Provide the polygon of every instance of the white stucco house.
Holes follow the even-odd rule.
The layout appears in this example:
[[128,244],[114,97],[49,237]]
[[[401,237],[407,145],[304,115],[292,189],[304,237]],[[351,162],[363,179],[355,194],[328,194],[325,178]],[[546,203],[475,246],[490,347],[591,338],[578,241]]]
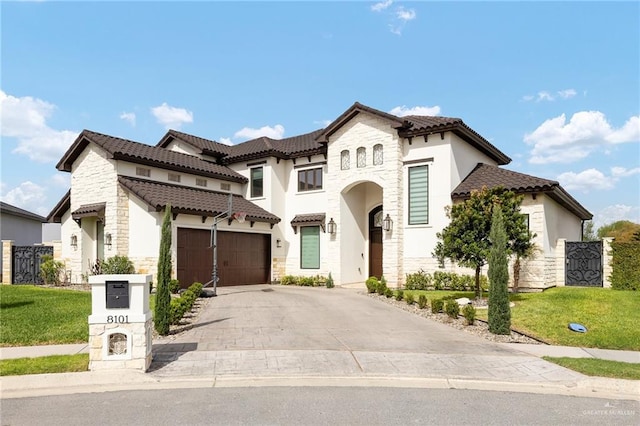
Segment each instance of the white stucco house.
[[262,137],[232,146],[171,130],[154,146],[84,130],[57,164],[57,169],[71,173],[71,189],[47,217],[49,221],[62,223],[61,259],[72,273],[72,279],[80,282],[94,260],[118,254],[130,256],[139,272],[155,274],[163,212],[168,202],[172,206],[173,272],[183,285],[211,280],[212,261],[210,233],[214,217],[227,210],[229,194],[233,194],[233,211],[246,213],[245,223],[227,219],[218,225],[219,286],[272,282],[286,274],[311,275],[332,273],[337,285],[364,283],[367,277],[384,275],[391,286],[403,285],[406,273],[435,270],[438,262],[432,256],[438,233],[447,223],[445,207],[470,195],[471,190],[487,186],[501,185],[525,195],[521,211],[526,214],[538,248],[535,257],[524,264],[520,285],[537,289],[562,284],[564,259],[562,239],[581,240],[582,222],[593,216],[556,182],[502,169],[511,159],[458,118],[415,116],[399,117],[356,103],[324,129],[279,140]]

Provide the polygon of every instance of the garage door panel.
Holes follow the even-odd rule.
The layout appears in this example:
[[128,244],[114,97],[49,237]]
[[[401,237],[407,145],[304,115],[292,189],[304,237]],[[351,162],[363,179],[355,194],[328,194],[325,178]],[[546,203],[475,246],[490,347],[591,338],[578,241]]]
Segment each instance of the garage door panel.
[[[224,286],[268,283],[270,275],[270,250],[271,236],[267,234],[254,234],[223,231],[218,231],[218,286]],[[182,287],[187,287],[194,281],[205,283],[211,280],[213,260],[210,245],[210,230],[178,228],[177,262],[178,277]]]

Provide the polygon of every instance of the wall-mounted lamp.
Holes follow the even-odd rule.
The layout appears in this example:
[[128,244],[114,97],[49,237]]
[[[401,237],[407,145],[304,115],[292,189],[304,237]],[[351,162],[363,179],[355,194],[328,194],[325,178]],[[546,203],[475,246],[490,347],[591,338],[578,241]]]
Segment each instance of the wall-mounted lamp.
[[276,246],[277,248],[281,248],[282,246],[282,241],[279,237],[276,241]]
[[77,248],[77,236],[74,234],[72,234],[70,240],[70,244],[74,249]]
[[105,236],[105,245],[110,248],[112,247],[112,235],[111,233],[107,233]]
[[329,234],[333,235],[336,233],[337,229],[337,225],[333,218],[331,218],[327,225],[327,230]]
[[388,232],[392,230],[393,226],[393,222],[389,215],[390,214],[387,214],[383,221],[383,229]]

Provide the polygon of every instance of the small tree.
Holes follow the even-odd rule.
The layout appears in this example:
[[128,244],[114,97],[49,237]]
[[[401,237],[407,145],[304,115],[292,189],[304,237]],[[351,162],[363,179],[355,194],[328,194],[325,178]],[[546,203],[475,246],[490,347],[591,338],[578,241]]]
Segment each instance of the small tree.
[[167,335],[169,332],[171,310],[170,306],[171,300],[170,289],[171,271],[172,267],[171,256],[171,246],[172,242],[171,235],[171,206],[167,203],[165,210],[161,231],[161,238],[158,263],[157,281],[156,300],[154,316],[154,323],[156,331],[161,335]]
[[499,208],[494,208],[492,218],[492,225],[490,233],[490,240],[491,244],[488,261],[489,265],[488,273],[490,285],[489,290],[488,323],[490,332],[494,334],[510,334],[510,310],[508,292],[508,262],[507,247],[508,243],[502,215],[502,210]]
[[475,287],[476,299],[481,297],[480,275],[481,269],[486,263],[489,254],[490,244],[489,239],[494,205],[499,206],[502,211],[507,238],[507,255],[514,254],[524,257],[532,250],[533,244],[531,240],[535,235],[530,232],[527,227],[525,216],[520,213],[520,204],[523,197],[501,187],[488,188],[484,187],[479,191],[472,191],[469,199],[463,202],[447,208],[447,216],[451,219],[450,224],[437,234],[440,241],[437,243],[433,254],[438,258],[440,265],[444,267],[444,259],[448,258],[462,266],[475,269]]
[[599,239],[597,235],[596,234],[594,223],[592,220],[588,220],[584,222],[584,226],[582,238],[582,241],[596,241]]

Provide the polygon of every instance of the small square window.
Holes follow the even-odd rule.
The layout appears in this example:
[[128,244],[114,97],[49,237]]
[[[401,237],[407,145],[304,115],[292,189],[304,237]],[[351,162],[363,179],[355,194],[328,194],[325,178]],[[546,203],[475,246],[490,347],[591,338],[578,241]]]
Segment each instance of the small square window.
[[136,175],[139,176],[150,177],[150,169],[141,167],[136,167]]
[[205,179],[200,178],[196,178],[196,186],[207,187],[207,180]]
[[322,168],[315,168],[313,169],[302,170],[298,172],[298,191],[300,192],[316,190],[322,190]]
[[174,182],[179,182],[181,181],[181,177],[179,174],[169,173],[168,176],[168,180]]
[[225,191],[229,191],[231,188],[230,184],[228,183],[220,183],[220,189]]

